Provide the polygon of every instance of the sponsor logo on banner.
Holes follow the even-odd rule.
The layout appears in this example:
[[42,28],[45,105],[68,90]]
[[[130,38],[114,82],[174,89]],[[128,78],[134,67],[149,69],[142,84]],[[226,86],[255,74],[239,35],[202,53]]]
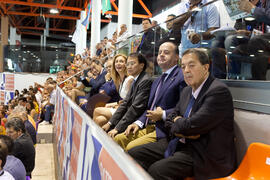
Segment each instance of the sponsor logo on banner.
[[94,156],[95,156],[93,160],[92,167],[91,171],[92,179],[104,179],[108,180],[119,179],[123,180],[128,179],[126,176],[109,154],[102,146],[100,142],[93,136],[92,137],[94,144],[95,151]]
[[[57,100],[56,100],[54,120],[57,146],[58,159],[59,167],[63,180],[74,180],[78,179],[83,180],[108,180],[119,179],[124,180],[128,179],[127,174],[129,177],[137,177],[140,179],[148,179],[147,176],[138,173],[139,169],[137,166],[130,164],[131,160],[127,158],[127,159],[123,161],[112,156],[111,151],[113,147],[118,147],[113,144],[104,144],[104,141],[108,140],[106,136],[101,136],[99,135],[105,133],[100,129],[96,129],[98,128],[86,114],[74,104],[69,101],[61,90],[57,87]],[[129,167],[125,172],[123,167]],[[130,165],[135,169],[131,171]],[[100,137],[103,138],[101,142]]]
[[4,102],[5,105],[7,105],[9,100],[13,99],[14,95],[14,74],[7,73],[3,73],[1,74],[0,83],[0,102]]

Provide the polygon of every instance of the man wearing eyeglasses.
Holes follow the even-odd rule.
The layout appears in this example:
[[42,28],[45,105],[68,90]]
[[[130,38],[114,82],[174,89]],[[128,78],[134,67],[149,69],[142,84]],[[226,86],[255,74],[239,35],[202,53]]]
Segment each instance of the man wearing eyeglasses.
[[182,27],[181,34],[182,34],[181,45],[181,50],[180,55],[186,50],[190,48],[207,47],[211,47],[211,40],[214,36],[209,32],[220,27],[220,18],[219,13],[215,5],[211,4],[201,8],[202,5],[206,4],[210,0],[185,0],[181,2],[179,14],[183,14],[185,13],[187,14],[176,19],[174,23],[178,26]]
[[113,138],[119,133],[123,132],[127,127],[129,125],[139,118],[144,111],[146,109],[152,83],[152,79],[149,76],[145,71],[147,67],[147,61],[143,55],[139,53],[131,53],[128,58],[126,65],[127,67],[128,74],[134,77],[134,81],[131,88],[128,93],[126,97],[120,105],[107,124],[102,127],[106,132],[109,131],[107,134]]

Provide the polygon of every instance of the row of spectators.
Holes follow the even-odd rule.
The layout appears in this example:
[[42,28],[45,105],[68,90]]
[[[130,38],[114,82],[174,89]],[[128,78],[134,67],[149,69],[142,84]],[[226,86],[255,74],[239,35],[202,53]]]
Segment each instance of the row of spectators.
[[[226,86],[213,76],[224,78],[226,74],[226,66],[225,51],[215,43],[211,44],[215,40],[220,40],[210,32],[220,27],[220,17],[216,7],[212,4],[198,12],[192,10],[199,7],[208,2],[207,0],[190,0],[182,2],[181,13],[187,12],[186,15],[173,21],[173,23],[167,23],[168,33],[160,31],[158,38],[152,28],[151,19],[143,19],[142,24],[144,32],[136,52],[128,55],[119,54],[105,61],[99,57],[89,59],[88,69],[63,84],[63,90],[91,116],[95,122],[144,168],[155,179],[182,179],[186,177],[195,176],[196,179],[204,179],[224,177],[236,170],[236,155],[234,145],[234,134],[233,125],[234,119],[232,98],[230,92]],[[154,80],[146,72],[147,66],[154,70],[153,63],[163,74]],[[262,6],[253,5],[255,18],[257,18],[256,12],[262,8],[268,7],[267,3]],[[248,11],[243,8],[251,3],[244,0],[240,1],[240,9]],[[85,68],[77,67],[75,72],[70,71],[69,75],[74,74]],[[258,38],[260,42],[264,44],[265,38],[267,34]],[[58,73],[58,79],[62,78],[65,72]],[[211,66],[208,54],[212,55],[212,64]],[[84,64],[85,60],[78,56],[79,60]],[[85,100],[79,100],[79,96],[85,96]],[[128,91],[126,95],[121,95],[122,91]],[[181,55],[181,65],[177,65]],[[233,35],[237,35],[242,32],[236,31]],[[181,53],[177,50],[180,43]],[[207,49],[196,49],[203,46]],[[205,21],[200,20],[205,16]],[[171,19],[176,16],[170,15]],[[257,58],[261,55],[256,53]],[[268,24],[267,19],[263,21]],[[254,47],[253,51],[259,49]],[[220,43],[224,45],[224,40]],[[261,22],[262,18],[257,20]]]
[[56,82],[52,78],[48,78],[43,86],[35,82],[34,88],[32,85],[27,90],[26,88],[21,91],[15,90],[15,95],[13,99],[9,101],[8,105],[0,105],[1,118],[0,139],[0,152],[2,163],[0,167],[3,177],[19,180],[31,178],[31,173],[35,166],[35,149],[37,130],[38,123],[39,125],[52,123],[51,122],[54,104]]

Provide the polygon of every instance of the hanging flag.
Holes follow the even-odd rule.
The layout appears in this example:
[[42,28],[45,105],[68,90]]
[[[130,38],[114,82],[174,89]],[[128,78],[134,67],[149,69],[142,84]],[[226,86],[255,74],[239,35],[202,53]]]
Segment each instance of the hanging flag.
[[89,28],[89,21],[90,17],[91,5],[91,0],[89,0],[88,6],[86,10],[87,15],[85,19],[83,20],[82,25],[84,25],[88,30]]
[[102,14],[104,15],[106,12],[111,10],[111,5],[110,0],[102,0]]

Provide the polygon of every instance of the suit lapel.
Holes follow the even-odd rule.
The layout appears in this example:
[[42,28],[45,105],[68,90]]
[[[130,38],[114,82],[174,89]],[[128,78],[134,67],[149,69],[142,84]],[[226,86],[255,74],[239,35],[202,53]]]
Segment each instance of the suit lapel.
[[178,66],[174,68],[172,72],[171,72],[163,85],[162,89],[160,90],[159,95],[157,98],[156,103],[158,103],[161,98],[162,98],[165,93],[165,92],[174,81],[176,77],[178,74],[179,70]]
[[154,81],[152,85],[149,99],[148,104],[150,110],[150,108],[153,102],[155,96],[156,90],[160,81],[161,77],[162,76],[159,77]]
[[210,86],[214,79],[210,74],[209,76],[202,88],[196,100],[195,101],[195,102],[192,109],[191,114],[193,114],[193,112],[196,112],[198,107],[200,107],[201,102],[200,104],[200,102],[203,98],[206,92]]
[[145,74],[145,72],[142,72],[139,76],[137,80],[136,80],[131,92],[130,97],[132,99],[134,95],[134,93],[135,95],[138,87],[138,85],[141,80],[141,78],[142,80]]

